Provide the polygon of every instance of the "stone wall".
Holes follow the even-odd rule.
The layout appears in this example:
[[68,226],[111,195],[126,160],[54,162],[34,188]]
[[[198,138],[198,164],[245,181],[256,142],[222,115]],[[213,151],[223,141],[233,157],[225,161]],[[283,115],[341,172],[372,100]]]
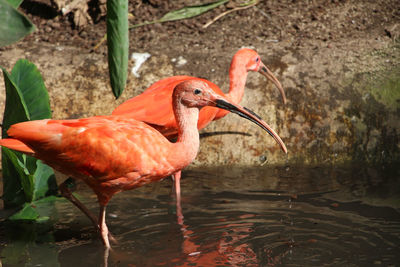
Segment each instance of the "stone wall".
[[[283,106],[278,91],[264,77],[256,73],[249,74],[244,98],[240,104],[249,107],[263,117],[280,135],[288,147],[288,156],[284,155],[271,137],[256,126],[232,114],[208,126],[202,131],[201,149],[195,165],[226,165],[230,164],[261,165],[268,163],[284,164],[288,162],[305,163],[337,163],[351,161],[364,161],[372,163],[387,163],[399,160],[399,141],[400,121],[399,117],[400,97],[400,43],[388,38],[384,40],[356,40],[350,51],[347,46],[321,46],[314,49],[285,49],[279,44],[272,44],[268,47],[259,47],[258,51],[264,63],[268,65],[282,83],[287,95],[288,103]],[[171,54],[164,54],[160,51],[148,51],[152,56],[145,62],[140,70],[141,77],[137,78],[130,74],[127,87],[122,97],[116,101],[112,95],[108,80],[107,60],[105,54],[88,52],[74,47],[37,43],[33,43],[28,47],[14,46],[0,52],[0,65],[11,71],[12,67],[19,58],[27,58],[37,65],[43,76],[50,95],[54,118],[61,119],[110,114],[113,108],[127,99],[140,93],[152,83],[164,77],[181,74],[194,74],[202,69],[191,63],[184,67],[179,67]],[[212,81],[226,91],[228,86],[227,75],[230,59],[235,50],[223,52],[219,59],[220,63],[208,77]],[[210,54],[196,50],[195,56],[199,65]],[[4,80],[0,77],[0,107],[4,106]],[[217,68],[223,64],[225,68]]]

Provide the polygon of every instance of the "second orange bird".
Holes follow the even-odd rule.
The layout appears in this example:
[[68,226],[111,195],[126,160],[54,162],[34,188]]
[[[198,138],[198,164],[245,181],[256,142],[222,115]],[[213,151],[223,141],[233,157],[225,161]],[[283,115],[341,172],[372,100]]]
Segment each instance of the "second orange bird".
[[136,188],[163,178],[181,170],[193,161],[199,148],[199,134],[196,126],[199,114],[199,107],[210,106],[226,109],[254,122],[265,130],[278,142],[282,149],[286,152],[286,148],[280,137],[263,121],[256,115],[215,93],[206,82],[195,80],[188,80],[178,84],[172,93],[173,109],[178,127],[178,142],[172,143],[153,128],[142,122],[133,119],[116,116],[100,116],[81,119],[67,120],[48,120],[28,121],[12,125],[8,131],[9,138],[0,140],[0,145],[28,154],[40,159],[60,172],[82,180],[94,191],[97,196],[100,207],[100,213],[97,223],[95,217],[76,199],[69,199],[88,215],[100,232],[104,245],[109,248],[109,233],[105,220],[106,206],[113,195],[119,192]]
[[[241,101],[243,95],[248,72],[251,71],[256,71],[267,77],[280,91],[283,102],[286,103],[286,99],[284,91],[279,81],[263,63],[257,52],[248,48],[241,48],[234,56],[232,60],[229,72],[230,82],[229,92],[225,95],[218,86],[208,80],[187,76],[174,76],[163,79],[155,83],[148,88],[141,94],[128,100],[119,106],[113,111],[112,115],[124,116],[145,122],[157,129],[165,136],[169,138],[175,137],[178,133],[178,127],[174,115],[172,105],[172,93],[175,86],[182,81],[190,79],[195,79],[203,81],[209,85],[214,92],[237,104]],[[208,125],[211,121],[219,119],[226,115],[230,112],[212,107],[205,107],[200,112],[197,126],[199,130]],[[173,175],[175,191],[178,201],[180,198],[180,182],[181,172],[179,171]]]

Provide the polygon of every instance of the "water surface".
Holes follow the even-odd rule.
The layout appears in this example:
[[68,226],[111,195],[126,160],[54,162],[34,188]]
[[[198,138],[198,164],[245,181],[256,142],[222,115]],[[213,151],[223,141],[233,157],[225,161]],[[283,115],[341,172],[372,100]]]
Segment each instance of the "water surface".
[[[285,166],[281,167],[196,169],[184,172],[182,183],[182,200],[180,210],[171,192],[171,180],[167,179],[149,186],[116,195],[109,203],[107,221],[110,230],[118,241],[105,261],[103,247],[89,220],[67,201],[58,201],[54,208],[54,216],[48,224],[18,224],[1,221],[1,260],[4,266],[230,266],[400,266],[400,185],[398,168],[385,169],[362,166],[334,167],[309,167]],[[98,207],[95,196],[84,185],[78,189],[79,198],[96,214]]]

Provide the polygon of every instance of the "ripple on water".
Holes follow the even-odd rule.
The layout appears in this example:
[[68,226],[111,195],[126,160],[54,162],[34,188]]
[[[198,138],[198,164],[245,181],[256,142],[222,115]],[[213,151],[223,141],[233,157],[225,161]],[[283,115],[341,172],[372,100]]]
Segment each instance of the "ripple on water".
[[[309,172],[304,172],[291,167],[289,172],[284,168],[258,169],[257,173],[247,170],[230,172],[223,169],[184,172],[182,183],[183,197],[181,211],[176,205],[170,194],[171,182],[168,178],[152,187],[119,194],[111,200],[108,210],[111,215],[107,219],[110,230],[119,241],[110,254],[109,266],[172,266],[372,266],[398,266],[400,259],[400,219],[399,206],[393,205],[398,200],[398,192],[393,188],[400,188],[396,180],[384,175],[380,181],[375,176],[372,184],[357,171],[356,175],[353,170],[331,170],[314,168]],[[55,239],[54,252],[61,266],[87,266],[95,262],[101,263],[102,245],[87,219],[67,203],[60,203],[57,208],[61,218],[53,232]],[[82,199],[97,214],[97,203],[89,191],[81,191]],[[356,193],[352,191],[355,184],[358,189]]]
[[[185,215],[185,222],[187,229],[191,231],[190,240],[199,246],[198,251],[204,257],[210,252],[219,251],[221,257],[225,256],[227,260],[246,265],[253,262],[262,265],[281,264],[295,266],[333,264],[353,264],[361,266],[369,265],[374,262],[381,262],[385,264],[394,264],[398,262],[400,250],[397,245],[399,241],[400,224],[399,215],[395,210],[391,210],[391,214],[397,214],[395,220],[388,222],[387,218],[376,218],[373,213],[366,217],[346,208],[338,209],[329,205],[322,195],[300,196],[294,201],[287,196],[272,195],[268,191],[264,196],[259,192],[256,199],[253,194],[245,194],[221,192],[213,195],[212,201],[201,198],[197,198],[196,206],[183,211]],[[236,247],[240,248],[241,253],[231,249]],[[362,209],[369,209],[365,204]],[[202,207],[209,206],[207,210]],[[221,248],[222,244],[225,250]]]

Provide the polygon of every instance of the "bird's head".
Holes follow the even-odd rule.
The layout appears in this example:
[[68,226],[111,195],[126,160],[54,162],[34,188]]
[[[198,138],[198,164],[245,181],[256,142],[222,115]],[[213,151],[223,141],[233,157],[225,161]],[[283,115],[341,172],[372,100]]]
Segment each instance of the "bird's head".
[[194,79],[187,80],[180,83],[174,88],[173,99],[175,105],[181,104],[187,107],[191,108],[195,107],[200,108],[206,106],[212,106],[227,110],[253,122],[269,133],[276,141],[284,152],[287,153],[286,146],[276,132],[254,112],[230,101],[214,92],[206,82]]
[[277,87],[281,94],[284,105],[286,102],[286,98],[284,90],[281,84],[277,78],[273,74],[265,64],[261,61],[261,57],[259,55],[255,50],[248,48],[241,48],[234,56],[232,62],[238,62],[235,64],[244,64],[247,71],[253,71],[258,72],[264,76],[273,83]]
[[216,94],[209,86],[206,82],[196,79],[192,79],[180,83],[176,86],[173,95],[173,99],[178,99],[184,105],[188,107],[196,107],[200,108],[208,105],[211,106],[215,106]]

